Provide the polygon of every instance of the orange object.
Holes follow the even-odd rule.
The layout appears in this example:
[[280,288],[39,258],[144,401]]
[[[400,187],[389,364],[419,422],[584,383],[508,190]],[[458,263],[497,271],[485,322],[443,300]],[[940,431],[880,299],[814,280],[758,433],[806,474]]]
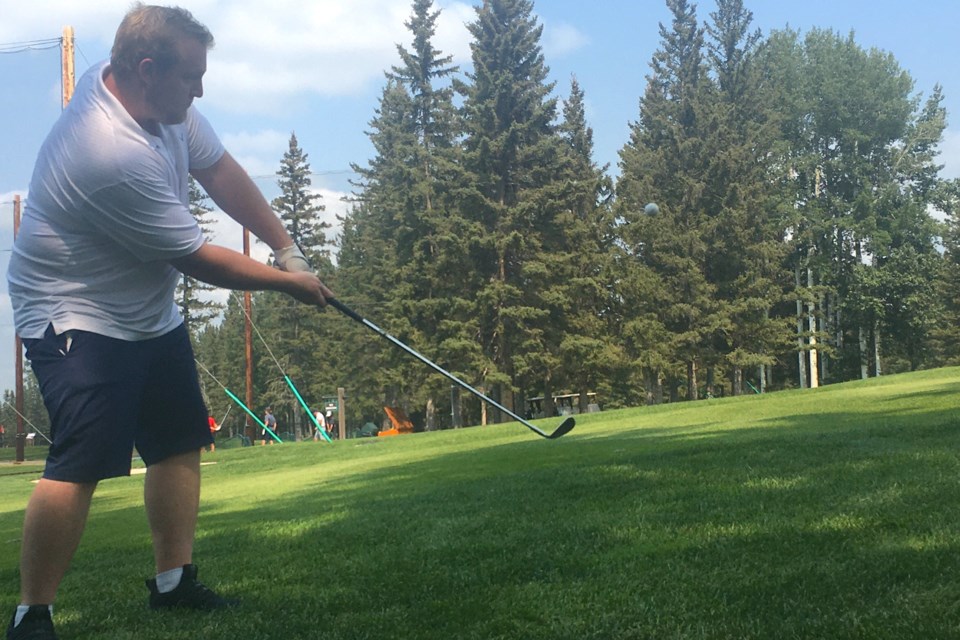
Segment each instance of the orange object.
[[383,436],[394,436],[409,433],[413,433],[414,428],[412,423],[400,407],[386,407],[385,405],[384,409],[394,428],[383,430],[378,433],[378,437]]

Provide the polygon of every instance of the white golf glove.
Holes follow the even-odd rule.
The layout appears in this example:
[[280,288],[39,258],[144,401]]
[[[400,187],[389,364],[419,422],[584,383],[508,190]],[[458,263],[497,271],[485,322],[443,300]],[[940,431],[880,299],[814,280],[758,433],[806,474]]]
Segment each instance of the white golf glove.
[[289,272],[312,272],[313,269],[300,249],[296,244],[274,251],[275,264],[282,270]]

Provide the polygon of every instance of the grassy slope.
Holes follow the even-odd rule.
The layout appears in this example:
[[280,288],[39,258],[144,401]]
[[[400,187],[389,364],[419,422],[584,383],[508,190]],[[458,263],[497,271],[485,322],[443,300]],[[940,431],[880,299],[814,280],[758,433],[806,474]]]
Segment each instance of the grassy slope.
[[[960,638],[960,490],[959,369],[945,369],[820,389],[581,416],[577,429],[559,441],[543,441],[514,425],[323,445],[311,443],[220,451],[205,458],[203,504],[196,550],[202,580],[245,601],[240,611],[211,615],[147,613],[142,585],[153,564],[141,501],[142,475],[102,483],[84,541],[59,597],[57,623],[64,638],[410,638],[421,639],[552,638]],[[32,475],[0,476],[0,597],[14,604],[19,529]]]

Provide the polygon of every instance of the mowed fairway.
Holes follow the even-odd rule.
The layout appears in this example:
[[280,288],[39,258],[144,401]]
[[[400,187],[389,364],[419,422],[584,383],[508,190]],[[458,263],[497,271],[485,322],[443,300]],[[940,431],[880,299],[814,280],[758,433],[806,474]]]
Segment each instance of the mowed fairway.
[[[574,431],[558,441],[542,440],[516,424],[387,438],[222,450],[205,455],[204,486],[196,553],[202,581],[245,602],[237,611],[205,614],[148,612],[143,579],[152,574],[152,556],[141,502],[142,474],[101,483],[81,548],[61,590],[55,617],[61,637],[68,639],[493,639],[658,639],[701,638],[939,639],[960,637],[960,369],[943,369],[818,389],[583,415]],[[0,592],[6,617],[17,596],[16,566],[22,515],[37,469],[3,466],[0,470]],[[548,432],[559,419],[539,423]]]

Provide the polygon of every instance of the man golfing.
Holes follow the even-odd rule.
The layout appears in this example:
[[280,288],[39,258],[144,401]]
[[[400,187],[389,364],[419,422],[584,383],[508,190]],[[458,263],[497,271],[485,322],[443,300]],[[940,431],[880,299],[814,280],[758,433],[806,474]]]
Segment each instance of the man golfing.
[[[265,199],[192,103],[202,96],[207,53],[214,43],[210,32],[184,9],[136,4],[120,23],[109,60],[94,66],[80,80],[72,101],[47,136],[36,161],[22,224],[9,265],[8,281],[17,331],[25,345],[50,416],[52,442],[43,475],[26,508],[20,563],[21,597],[6,632],[7,640],[55,640],[51,611],[58,588],[78,546],[98,481],[128,474],[134,446],[147,466],[144,501],[152,539],[156,575],[147,581],[150,608],[219,609],[237,604],[199,583],[192,555],[200,492],[200,450],[212,442],[188,335],[173,297],[180,272],[224,288],[281,291],[302,302],[322,307],[332,294],[316,276]],[[278,270],[226,248],[207,243],[189,208],[188,175],[192,175],[220,208],[272,248]]]

